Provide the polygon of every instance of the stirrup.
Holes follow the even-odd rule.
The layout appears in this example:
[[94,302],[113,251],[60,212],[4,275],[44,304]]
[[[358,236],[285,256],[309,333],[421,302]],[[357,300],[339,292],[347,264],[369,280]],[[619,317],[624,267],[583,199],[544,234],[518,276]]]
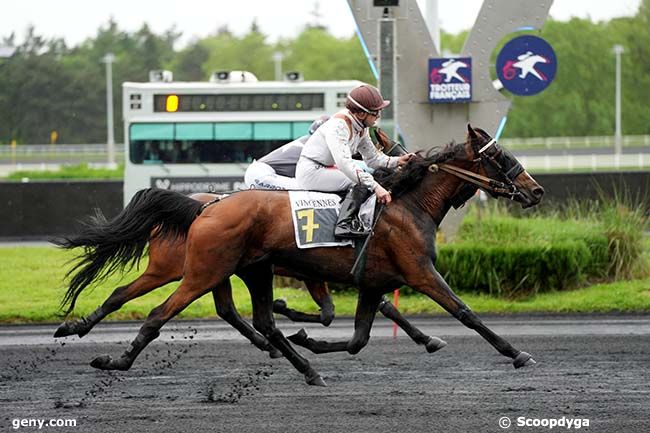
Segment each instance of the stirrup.
[[342,238],[361,238],[367,236],[370,232],[365,230],[362,224],[356,218],[350,222],[343,222],[335,227],[334,236]]

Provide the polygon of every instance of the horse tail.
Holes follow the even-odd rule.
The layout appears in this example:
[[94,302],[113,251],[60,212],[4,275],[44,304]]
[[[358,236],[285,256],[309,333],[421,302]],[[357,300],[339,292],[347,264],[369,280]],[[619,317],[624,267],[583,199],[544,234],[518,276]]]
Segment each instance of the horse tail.
[[97,208],[95,215],[82,222],[82,228],[79,234],[52,241],[58,246],[65,249],[83,248],[83,252],[72,260],[77,262],[65,277],[71,281],[61,303],[62,308],[68,305],[66,316],[73,311],[78,297],[84,289],[92,283],[96,283],[103,280],[117,270],[130,269],[138,264],[149,241],[155,237],[175,239],[185,237],[192,223],[200,212],[202,203],[176,192],[153,188],[138,191],[130,202],[115,218],[109,222]]

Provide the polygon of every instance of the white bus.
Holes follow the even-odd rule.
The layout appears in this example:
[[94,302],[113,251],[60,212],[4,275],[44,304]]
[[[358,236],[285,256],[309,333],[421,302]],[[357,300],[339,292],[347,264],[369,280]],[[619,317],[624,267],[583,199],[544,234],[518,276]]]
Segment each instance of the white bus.
[[153,186],[185,193],[214,191],[219,192],[239,190],[243,187],[243,175],[249,163],[287,142],[306,134],[312,121],[324,114],[331,114],[343,107],[347,92],[362,83],[358,81],[258,81],[249,73],[223,73],[213,82],[157,82],[140,83],[128,82],[123,84],[125,162],[124,201],[125,205],[138,190]]

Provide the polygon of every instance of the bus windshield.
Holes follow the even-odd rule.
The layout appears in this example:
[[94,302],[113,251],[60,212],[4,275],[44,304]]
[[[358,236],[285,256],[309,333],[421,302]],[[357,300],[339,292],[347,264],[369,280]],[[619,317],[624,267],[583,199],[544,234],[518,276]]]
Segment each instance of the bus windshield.
[[173,164],[214,163],[249,163],[261,157],[286,143],[307,133],[310,122],[216,122],[212,123],[133,123],[129,131],[129,159],[134,164],[154,164],[158,163]]
[[154,164],[158,163],[173,164],[212,163],[249,163],[261,157],[291,140],[175,140],[174,140],[135,140],[130,142],[130,161],[135,164]]

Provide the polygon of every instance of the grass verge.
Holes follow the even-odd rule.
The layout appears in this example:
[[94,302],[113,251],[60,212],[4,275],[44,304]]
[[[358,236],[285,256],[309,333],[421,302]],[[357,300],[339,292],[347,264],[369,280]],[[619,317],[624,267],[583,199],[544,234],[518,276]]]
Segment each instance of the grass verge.
[[[61,320],[58,306],[65,289],[64,276],[68,267],[66,263],[74,254],[48,247],[5,247],[0,249],[0,323],[53,322]],[[644,279],[601,284],[577,290],[545,293],[514,300],[507,300],[482,294],[460,293],[461,298],[478,313],[518,313],[541,312],[556,313],[573,312],[650,312],[650,278]],[[113,277],[82,295],[75,311],[77,315],[85,315],[101,304],[116,287],[137,277],[144,268],[147,260],[143,260],[139,271],[134,270],[121,277]],[[119,311],[109,316],[109,320],[144,319],[153,307],[161,303],[176,287],[177,282],[166,286],[127,304]],[[401,296],[398,309],[406,314],[447,314],[430,299],[418,294]],[[276,288],[275,297],[284,297],[291,307],[299,310],[316,312],[317,308],[306,291],[297,289]],[[181,314],[180,318],[216,318],[212,297],[207,295],[195,302]],[[250,317],[251,311],[250,299],[246,288],[238,278],[232,277],[234,300],[241,314]],[[343,292],[334,294],[337,316],[353,316],[356,305],[356,292]]]
[[56,180],[79,179],[110,179],[121,180],[124,176],[124,168],[123,163],[114,169],[106,168],[94,168],[85,163],[81,163],[76,165],[62,165],[59,170],[33,170],[17,171],[10,173],[7,177],[8,180],[21,180],[25,178],[33,180]]

